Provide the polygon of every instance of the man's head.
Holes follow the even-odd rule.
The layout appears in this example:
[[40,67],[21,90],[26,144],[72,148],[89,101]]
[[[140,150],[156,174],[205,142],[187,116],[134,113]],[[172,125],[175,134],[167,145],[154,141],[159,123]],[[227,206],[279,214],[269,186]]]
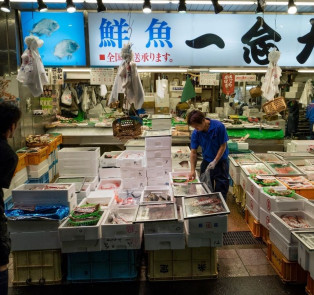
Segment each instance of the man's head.
[[14,105],[10,103],[5,102],[1,102],[3,103],[0,103],[0,137],[11,138],[13,137],[18,122],[21,117],[21,112],[19,108]]
[[206,131],[208,127],[207,123],[206,122],[205,116],[201,111],[197,110],[192,110],[188,115],[187,121],[188,125],[193,127],[194,128],[198,131]]

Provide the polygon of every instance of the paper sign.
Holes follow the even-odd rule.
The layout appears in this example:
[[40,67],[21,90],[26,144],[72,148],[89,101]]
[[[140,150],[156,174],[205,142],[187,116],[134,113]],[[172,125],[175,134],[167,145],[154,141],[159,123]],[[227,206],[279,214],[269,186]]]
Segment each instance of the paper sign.
[[256,81],[256,75],[235,75],[235,82],[252,82]]
[[219,84],[219,75],[215,74],[208,73],[204,72],[201,72],[200,75],[200,80],[199,84],[202,85],[207,85],[218,86]]
[[63,71],[62,68],[52,68],[51,71],[51,84],[54,85],[63,85],[64,83],[63,75]]
[[90,84],[93,85],[105,85],[110,86],[108,85],[113,85],[114,79],[114,69],[112,68],[93,68],[91,69],[90,80]]
[[222,74],[222,92],[227,95],[230,95],[234,93],[235,81],[235,76],[236,75],[228,73],[230,74]]

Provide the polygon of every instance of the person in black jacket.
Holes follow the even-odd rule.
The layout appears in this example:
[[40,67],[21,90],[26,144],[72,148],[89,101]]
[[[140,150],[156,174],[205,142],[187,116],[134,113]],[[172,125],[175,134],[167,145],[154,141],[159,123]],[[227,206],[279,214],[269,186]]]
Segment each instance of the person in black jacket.
[[18,162],[18,158],[16,154],[8,144],[7,139],[13,137],[16,127],[21,115],[19,108],[10,103],[2,102],[0,105],[0,295],[8,295],[8,268],[10,249],[10,239],[8,234],[6,218],[4,212],[3,188],[9,188],[15,170]]
[[299,119],[299,106],[298,101],[294,100],[292,100],[287,103],[288,112],[289,110],[286,127],[286,132],[285,136],[288,138],[293,138],[296,132],[297,132]]

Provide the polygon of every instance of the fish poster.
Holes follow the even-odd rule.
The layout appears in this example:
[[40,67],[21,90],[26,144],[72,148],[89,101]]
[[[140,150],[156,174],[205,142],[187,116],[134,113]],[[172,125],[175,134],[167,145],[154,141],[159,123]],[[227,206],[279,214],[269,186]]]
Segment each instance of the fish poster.
[[[44,66],[86,66],[85,34],[84,29],[84,16],[81,12],[70,14],[66,12],[55,13],[25,12],[21,12],[21,22],[22,26],[23,40],[29,35],[33,35],[38,37],[44,41],[43,45],[39,50]],[[27,47],[24,42],[24,51]]]

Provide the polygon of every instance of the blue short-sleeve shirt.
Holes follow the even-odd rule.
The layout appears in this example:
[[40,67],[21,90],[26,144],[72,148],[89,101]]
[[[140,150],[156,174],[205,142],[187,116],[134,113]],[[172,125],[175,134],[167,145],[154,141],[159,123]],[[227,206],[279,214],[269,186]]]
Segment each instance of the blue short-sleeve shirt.
[[[197,149],[200,145],[202,148],[203,159],[209,162],[213,161],[215,158],[221,145],[229,140],[225,126],[220,122],[221,121],[205,118],[210,120],[210,126],[207,132],[200,131],[194,130],[191,137],[191,149]],[[225,151],[221,158],[222,159],[227,159],[229,152],[227,146]]]

